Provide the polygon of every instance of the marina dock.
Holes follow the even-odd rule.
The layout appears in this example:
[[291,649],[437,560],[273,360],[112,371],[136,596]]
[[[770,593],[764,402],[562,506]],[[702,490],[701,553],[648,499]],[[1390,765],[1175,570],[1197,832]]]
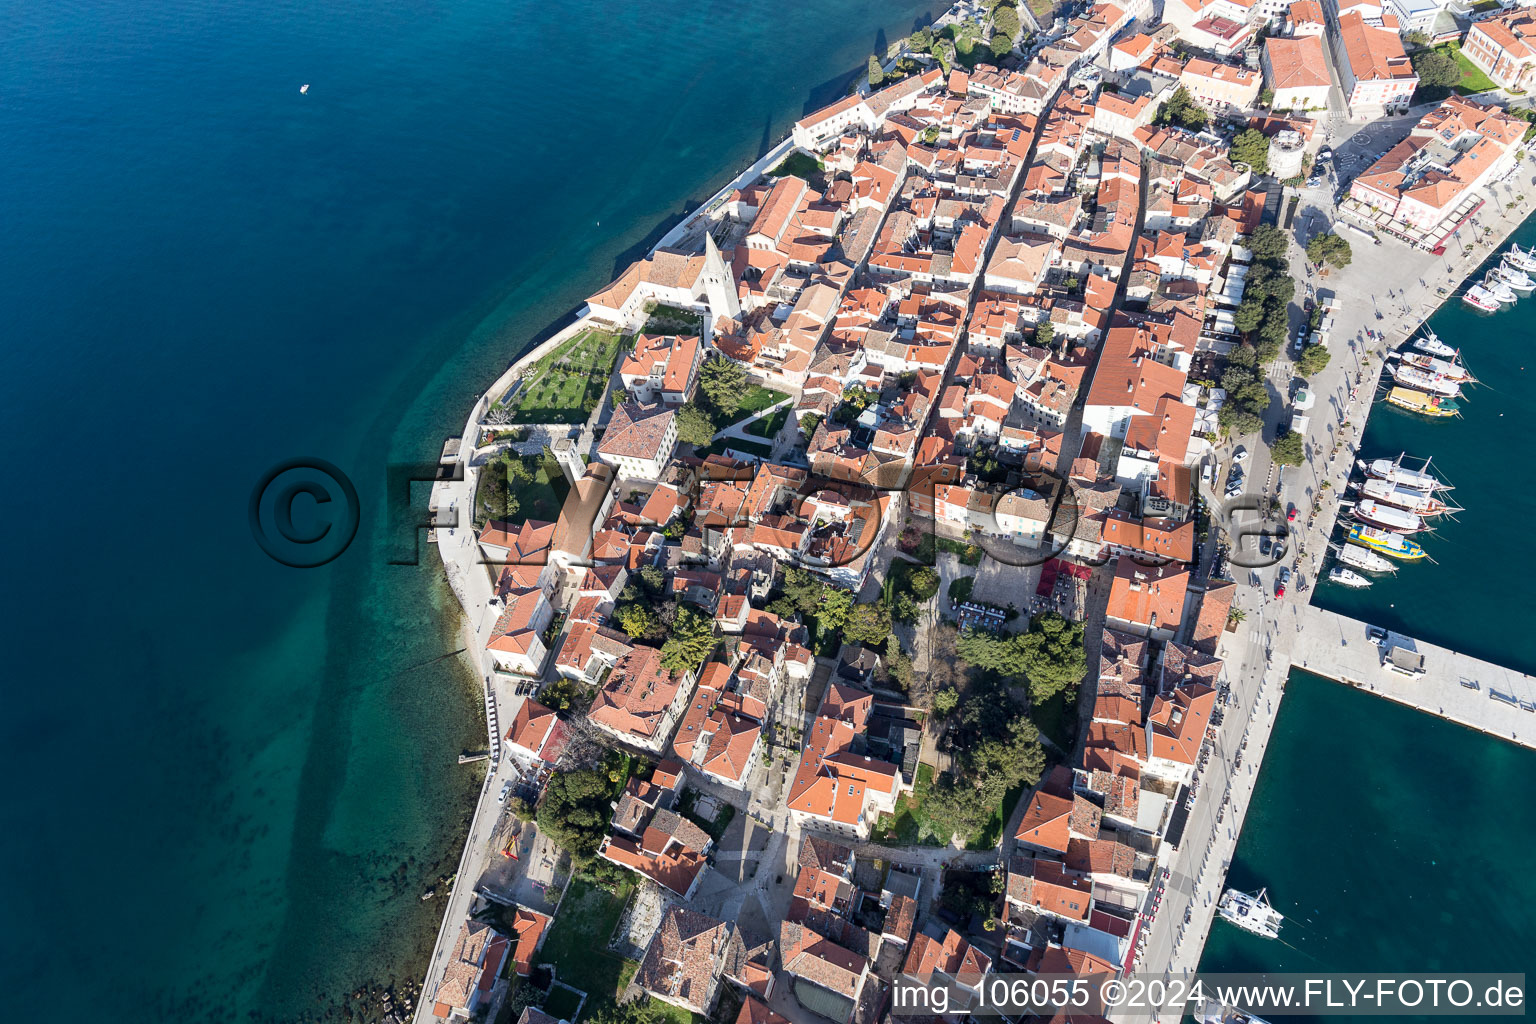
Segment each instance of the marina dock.
[[1536,678],[1401,634],[1386,632],[1382,643],[1374,643],[1368,635],[1369,624],[1310,606],[1299,610],[1300,633],[1291,649],[1293,667],[1358,687],[1481,732],[1530,748],[1536,748]]

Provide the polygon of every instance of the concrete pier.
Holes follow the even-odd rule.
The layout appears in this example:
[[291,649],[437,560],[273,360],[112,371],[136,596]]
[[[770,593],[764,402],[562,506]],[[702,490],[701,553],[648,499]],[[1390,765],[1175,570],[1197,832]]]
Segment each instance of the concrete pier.
[[[1292,666],[1377,694],[1521,746],[1536,748],[1536,678],[1394,632],[1385,644],[1372,643],[1367,634],[1368,624],[1309,606],[1299,611],[1301,630],[1291,647]],[[1423,676],[1411,676],[1389,667],[1388,645],[1396,645],[1422,656]],[[1412,664],[1417,657],[1402,659]]]

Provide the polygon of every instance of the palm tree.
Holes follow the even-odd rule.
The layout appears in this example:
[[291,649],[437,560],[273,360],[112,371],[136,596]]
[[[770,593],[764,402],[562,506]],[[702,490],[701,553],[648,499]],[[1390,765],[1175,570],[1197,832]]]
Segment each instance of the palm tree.
[[1231,608],[1229,611],[1227,622],[1229,628],[1234,628],[1246,619],[1246,612],[1238,608]]

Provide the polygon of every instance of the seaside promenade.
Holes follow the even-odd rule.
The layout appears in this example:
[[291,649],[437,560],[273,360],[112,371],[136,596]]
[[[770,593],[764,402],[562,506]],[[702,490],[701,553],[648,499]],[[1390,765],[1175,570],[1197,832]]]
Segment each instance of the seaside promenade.
[[[1247,616],[1234,633],[1227,633],[1219,653],[1227,660],[1231,699],[1223,724],[1211,733],[1212,758],[1203,772],[1160,911],[1149,926],[1147,949],[1137,970],[1170,977],[1194,973],[1199,963],[1292,664],[1329,676],[1330,672],[1312,664],[1313,631],[1327,614],[1308,607],[1313,588],[1300,593],[1293,580],[1285,598],[1273,598],[1275,577],[1282,563],[1313,582],[1339,515],[1338,504],[1385,365],[1384,356],[1413,335],[1442,301],[1458,301],[1460,286],[1536,208],[1536,178],[1524,163],[1512,181],[1495,186],[1473,223],[1463,226],[1452,249],[1440,257],[1389,237],[1375,247],[1351,237],[1357,255],[1351,266],[1323,277],[1306,275],[1310,286],[1335,292],[1341,303],[1332,340],[1333,360],[1310,384],[1316,398],[1306,439],[1307,463],[1282,471],[1270,464],[1267,449],[1245,438],[1253,455],[1247,479],[1262,482],[1260,492],[1302,510],[1282,562],[1264,567],[1255,549],[1232,563],[1240,587],[1235,606]],[[1292,378],[1289,360],[1282,356],[1269,374],[1279,400],[1271,404],[1265,434],[1271,437],[1291,416],[1283,385]],[[1454,702],[1434,701],[1433,712],[1456,721],[1467,699],[1495,704],[1483,691]],[[1470,727],[1494,714],[1536,717],[1507,705],[1466,715]],[[1431,677],[1375,691],[1394,700]],[[1536,732],[1536,721],[1523,727],[1511,724],[1516,743]],[[1291,254],[1294,269],[1306,266],[1298,246]],[[1536,687],[1529,690],[1500,687],[1524,700]],[[1306,513],[1318,499],[1318,513],[1308,527]],[[1518,675],[1490,665],[1479,671]],[[1361,645],[1376,653],[1361,627]],[[1422,693],[1414,705],[1432,710]]]

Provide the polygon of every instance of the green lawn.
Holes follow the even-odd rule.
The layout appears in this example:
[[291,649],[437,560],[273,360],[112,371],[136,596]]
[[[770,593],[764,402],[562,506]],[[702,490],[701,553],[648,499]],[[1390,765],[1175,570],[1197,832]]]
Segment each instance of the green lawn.
[[738,419],[761,411],[789,397],[786,393],[759,385],[754,385],[747,393],[738,407],[735,414]]
[[775,438],[783,428],[792,411],[789,405],[782,407],[772,414],[761,418],[753,422],[744,428],[747,433],[767,438]]
[[583,423],[597,404],[624,343],[622,335],[586,330],[538,360],[530,379],[525,380],[514,399],[512,421],[518,423]]
[[1455,87],[1455,91],[1463,95],[1468,95],[1495,90],[1499,88],[1487,75],[1475,66],[1461,51],[1459,44],[1452,41],[1436,48],[1451,55],[1456,61],[1462,72],[1461,83]]
[[633,974],[634,969],[625,967],[630,962],[608,951],[607,945],[634,885],[626,882],[618,892],[610,892],[579,877],[572,880],[541,952],[541,960],[556,964],[559,980],[588,993],[588,1010],[595,1003],[612,1003]]
[[768,172],[770,176],[777,177],[788,175],[794,175],[804,178],[808,178],[822,169],[822,164],[820,160],[803,152],[794,151],[776,167]]
[[945,845],[945,841],[935,835],[926,815],[925,803],[933,784],[935,770],[932,765],[920,762],[917,769],[913,792],[899,796],[894,814],[881,816],[872,830],[872,839],[877,842],[905,845]]

